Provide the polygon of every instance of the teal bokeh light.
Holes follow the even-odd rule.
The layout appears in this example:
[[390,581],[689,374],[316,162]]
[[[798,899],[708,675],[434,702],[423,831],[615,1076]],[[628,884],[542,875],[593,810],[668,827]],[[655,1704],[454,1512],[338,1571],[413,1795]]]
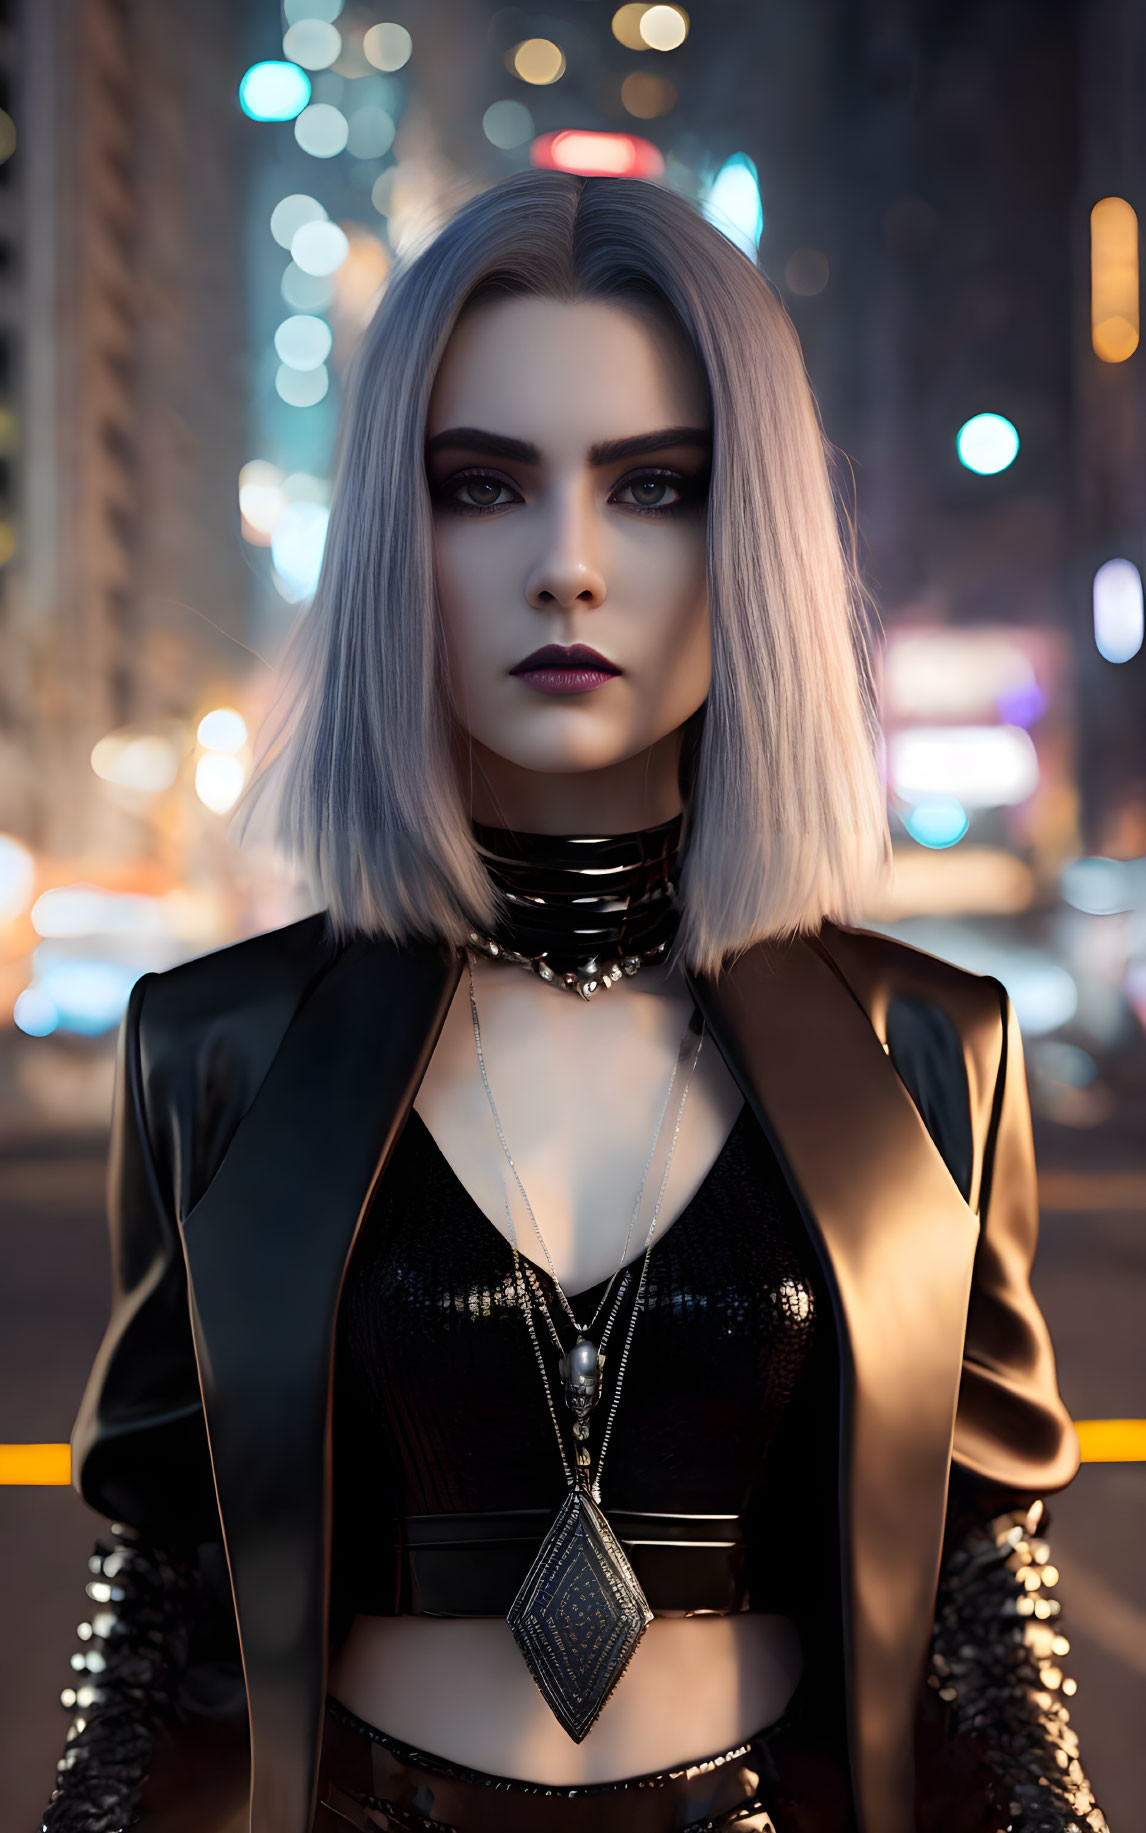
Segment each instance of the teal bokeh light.
[[909,835],[920,845],[935,850],[951,847],[964,837],[968,828],[968,817],[961,803],[955,798],[939,798],[919,804],[912,810],[905,823]]
[[311,80],[297,64],[280,60],[268,60],[256,64],[249,68],[241,80],[238,91],[240,106],[251,119],[262,121],[292,121],[309,103],[311,95]]
[[1003,416],[993,413],[984,413],[973,416],[961,427],[956,437],[956,449],[960,462],[968,469],[980,475],[992,475],[1007,469],[1019,453],[1020,441],[1016,427]]

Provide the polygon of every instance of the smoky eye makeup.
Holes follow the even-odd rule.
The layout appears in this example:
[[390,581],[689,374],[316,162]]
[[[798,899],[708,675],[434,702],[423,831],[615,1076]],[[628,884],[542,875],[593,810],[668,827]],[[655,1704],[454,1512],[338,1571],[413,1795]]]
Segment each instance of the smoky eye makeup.
[[[631,469],[609,489],[608,503],[635,514],[665,518],[691,511],[706,502],[711,468],[707,465],[690,472],[667,466],[646,465]],[[518,487],[504,475],[486,466],[471,466],[437,480],[430,478],[430,495],[436,508],[466,516],[494,513],[525,501]]]

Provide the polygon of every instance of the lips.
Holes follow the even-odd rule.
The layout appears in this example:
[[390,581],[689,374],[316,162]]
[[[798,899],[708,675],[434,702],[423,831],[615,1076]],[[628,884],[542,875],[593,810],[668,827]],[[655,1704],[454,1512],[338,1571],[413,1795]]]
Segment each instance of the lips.
[[617,676],[621,671],[618,667],[591,647],[578,643],[567,648],[554,644],[546,644],[533,652],[511,670],[511,674],[518,675],[542,669],[580,669]]

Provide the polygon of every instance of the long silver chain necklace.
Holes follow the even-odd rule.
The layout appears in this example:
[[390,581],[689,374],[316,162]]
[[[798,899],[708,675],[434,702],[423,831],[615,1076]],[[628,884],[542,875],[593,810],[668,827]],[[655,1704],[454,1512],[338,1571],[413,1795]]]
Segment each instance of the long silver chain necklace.
[[[578,1323],[556,1277],[552,1260],[506,1143],[485,1066],[470,962],[469,988],[479,1066],[497,1132],[545,1256],[555,1289],[579,1336],[559,1365],[575,1443],[575,1465],[570,1464],[535,1326],[533,1307],[506,1190],[505,1203],[518,1301],[524,1313],[569,1490],[507,1614],[507,1623],[544,1698],[570,1737],[579,1744],[586,1736],[621,1678],[653,1615],[635,1573],[601,1507],[600,1482],[638,1317],[643,1308],[650,1256],[686,1101],[704,1038],[703,1020],[678,1105],[672,1137],[642,1255],[640,1273],[594,1477],[590,1476],[589,1415],[601,1397],[604,1349],[632,1275],[624,1263],[664,1113],[692,1028],[685,1033],[662,1109],[618,1271],[624,1275],[599,1344]],[[562,1345],[533,1268],[527,1268],[530,1284],[560,1352]],[[600,1317],[609,1288],[593,1320]]]

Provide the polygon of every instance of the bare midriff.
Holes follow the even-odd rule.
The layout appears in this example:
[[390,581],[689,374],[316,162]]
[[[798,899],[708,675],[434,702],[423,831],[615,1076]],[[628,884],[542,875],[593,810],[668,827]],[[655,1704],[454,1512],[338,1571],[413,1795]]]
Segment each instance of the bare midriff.
[[402,1742],[486,1773],[559,1786],[604,1782],[655,1772],[730,1749],[780,1719],[796,1688],[803,1660],[796,1627],[784,1616],[751,1612],[732,1615],[656,1616],[598,1720],[580,1745],[571,1740],[544,1701],[505,1622],[501,1618],[356,1617],[330,1672],[329,1691],[356,1715]]

